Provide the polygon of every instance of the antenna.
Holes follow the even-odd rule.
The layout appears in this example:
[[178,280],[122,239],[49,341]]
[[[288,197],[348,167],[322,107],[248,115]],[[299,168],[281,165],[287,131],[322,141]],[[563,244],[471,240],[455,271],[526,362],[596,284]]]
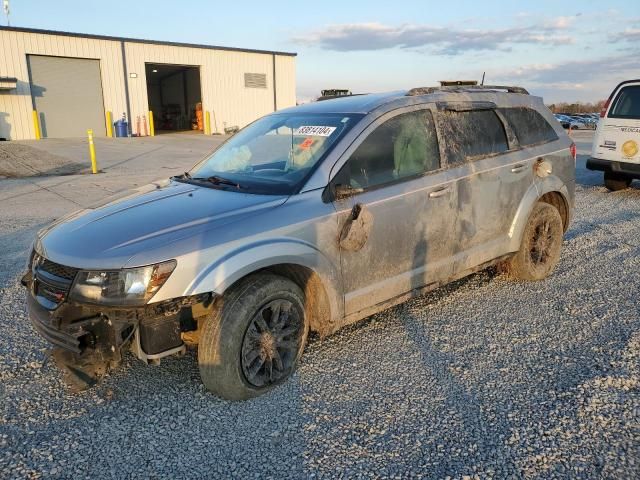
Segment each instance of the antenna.
[[10,19],[9,17],[10,15],[9,0],[3,0],[3,8],[5,15],[7,18],[7,26],[10,26]]
[[483,72],[481,83],[481,87],[482,86],[484,85],[485,77],[486,72]]

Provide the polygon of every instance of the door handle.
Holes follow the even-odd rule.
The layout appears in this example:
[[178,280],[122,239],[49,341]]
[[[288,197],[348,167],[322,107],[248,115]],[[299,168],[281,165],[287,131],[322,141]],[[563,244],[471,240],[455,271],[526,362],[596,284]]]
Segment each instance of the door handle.
[[443,196],[447,194],[451,191],[451,187],[447,186],[437,190],[430,192],[429,195],[430,198],[435,198]]
[[524,164],[518,164],[511,168],[511,172],[513,173],[517,173],[521,172],[527,168],[528,167]]

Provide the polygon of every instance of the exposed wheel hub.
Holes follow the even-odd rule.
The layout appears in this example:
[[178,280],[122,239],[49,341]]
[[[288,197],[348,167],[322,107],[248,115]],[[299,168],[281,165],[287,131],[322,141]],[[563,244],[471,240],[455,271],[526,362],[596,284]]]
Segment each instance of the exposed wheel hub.
[[532,262],[536,265],[541,265],[546,263],[549,257],[555,242],[555,239],[553,229],[548,221],[542,221],[535,229],[530,246],[530,255]]
[[258,311],[247,328],[242,347],[242,369],[246,379],[251,385],[258,387],[266,387],[288,376],[293,369],[304,331],[303,319],[298,311],[289,300],[279,299],[268,302]]

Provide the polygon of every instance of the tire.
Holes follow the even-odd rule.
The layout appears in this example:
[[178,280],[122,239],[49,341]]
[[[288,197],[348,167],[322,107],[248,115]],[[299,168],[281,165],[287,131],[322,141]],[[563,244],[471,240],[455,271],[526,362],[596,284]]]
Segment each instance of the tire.
[[629,187],[631,183],[631,179],[623,175],[617,174],[610,172],[604,172],[604,181],[606,188],[612,191],[616,191],[623,190]]
[[513,278],[532,281],[542,280],[549,275],[559,260],[564,231],[562,219],[557,209],[548,203],[538,202],[534,207],[530,215],[522,237],[520,249],[503,265],[503,269]]
[[303,352],[309,329],[305,313],[303,292],[295,283],[283,277],[267,273],[256,273],[243,279],[229,289],[219,301],[219,306],[205,322],[198,347],[198,361],[201,378],[206,388],[218,396],[228,400],[245,400],[265,393],[286,380],[294,371]]

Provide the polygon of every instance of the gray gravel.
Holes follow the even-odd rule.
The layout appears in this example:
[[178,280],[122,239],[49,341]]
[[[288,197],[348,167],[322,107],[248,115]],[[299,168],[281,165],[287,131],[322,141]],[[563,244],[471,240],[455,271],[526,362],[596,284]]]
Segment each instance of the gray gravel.
[[[200,384],[194,352],[181,359],[169,359],[157,367],[146,367],[129,355],[123,366],[95,389],[76,396],[67,394],[56,370],[45,354],[46,343],[33,333],[25,315],[23,290],[16,284],[30,237],[49,214],[34,211],[19,217],[0,206],[0,330],[0,477],[37,478],[220,478],[406,478],[640,478],[640,470],[640,262],[640,181],[624,192],[609,193],[601,185],[601,176],[580,168],[575,222],[566,237],[562,259],[551,278],[539,283],[514,282],[483,272],[378,315],[322,341],[312,340],[293,380],[263,397],[243,403],[228,403],[211,396]],[[587,138],[578,144],[584,154],[589,145]]]

